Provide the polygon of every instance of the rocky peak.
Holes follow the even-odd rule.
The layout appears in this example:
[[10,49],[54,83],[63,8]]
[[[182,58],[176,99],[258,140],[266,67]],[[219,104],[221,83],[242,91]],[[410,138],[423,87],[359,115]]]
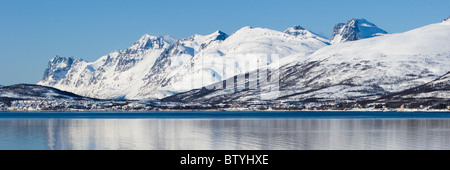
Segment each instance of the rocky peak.
[[58,56],[56,56],[50,60],[43,76],[43,81],[56,80],[62,79],[69,70],[71,69],[72,65],[73,65],[83,60],[79,59],[76,60],[72,57],[67,58],[65,57],[61,57],[57,55]]
[[228,35],[225,33],[219,30],[214,33],[212,34],[215,35],[216,35],[216,39],[214,40],[218,40],[221,41],[226,39],[227,37],[228,39]]
[[153,49],[157,49],[168,48],[170,45],[171,44],[163,39],[165,38],[162,37],[145,34],[136,42],[130,47],[127,49],[133,51],[140,50]]
[[443,22],[450,22],[450,17],[447,18],[442,21]]
[[303,35],[304,35],[307,30],[306,30],[302,27],[298,25],[294,26],[285,30],[284,33],[286,33],[294,36]]
[[333,44],[349,41],[354,41],[362,39],[369,38],[382,35],[387,34],[387,32],[379,28],[374,24],[370,22],[365,19],[350,19],[346,24],[344,23],[340,23],[338,24],[334,27],[331,42]]

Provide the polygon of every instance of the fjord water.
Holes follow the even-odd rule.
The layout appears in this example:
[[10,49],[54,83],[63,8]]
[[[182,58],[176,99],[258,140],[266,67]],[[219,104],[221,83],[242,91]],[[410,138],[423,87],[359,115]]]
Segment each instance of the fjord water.
[[[99,113],[92,117],[86,116],[89,114],[39,113],[10,113],[0,113],[0,150],[119,150],[123,149],[130,150],[245,150],[368,150],[387,150],[391,149],[402,150],[450,150],[450,118],[449,113],[390,113],[393,117],[388,117],[382,113],[263,113],[267,115],[259,117],[252,113],[158,113],[144,114],[134,113],[125,118],[126,113]],[[321,117],[308,116],[324,114]],[[326,116],[340,114],[347,116]],[[372,117],[357,115],[375,115]],[[188,115],[178,117],[172,115]],[[215,118],[210,114],[216,114]],[[15,114],[19,116],[10,116]]]

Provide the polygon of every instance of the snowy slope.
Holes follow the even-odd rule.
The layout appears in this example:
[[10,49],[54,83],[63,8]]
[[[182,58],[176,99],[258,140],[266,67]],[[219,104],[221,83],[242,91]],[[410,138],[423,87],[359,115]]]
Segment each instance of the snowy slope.
[[450,102],[450,71],[448,73],[435,80],[430,82],[423,85],[408,89],[398,92],[389,94],[373,100],[363,101],[362,100],[362,104],[367,103],[385,103],[390,107],[395,107],[400,108],[402,105],[410,107],[417,108],[421,106],[428,106],[437,105]]
[[[196,35],[175,41],[166,37],[158,37],[145,35],[133,45],[127,49],[114,52],[94,62],[88,62],[81,60],[68,59],[57,57],[51,60],[42,81],[37,84],[49,86],[76,93],[80,95],[98,98],[118,98],[135,99],[160,98],[195,88],[199,88],[251,70],[255,68],[253,64],[249,64],[258,59],[268,58],[263,55],[275,55],[283,61],[293,61],[306,56],[327,45],[326,40],[312,33],[305,35],[293,35],[268,29],[245,27],[229,36],[219,30],[209,35]],[[267,65],[275,62],[269,58]]]
[[384,97],[381,98],[384,99],[390,99],[398,97],[405,98],[413,99],[417,100],[422,99],[430,99],[428,98],[437,99],[435,98],[450,100],[450,72],[435,80],[420,86],[397,93]]
[[256,100],[260,100],[262,96],[272,96],[271,100],[296,100],[307,101],[320,100],[353,99],[361,100],[375,98],[391,93],[398,92],[420,86],[437,79],[450,71],[450,37],[450,20],[441,23],[433,24],[403,33],[382,36],[350,42],[336,44],[322,48],[298,63],[286,65],[275,71],[271,75],[280,75],[280,92],[263,90],[273,85],[273,83],[263,84],[261,89],[234,90],[230,89],[220,90],[195,90],[170,97],[165,101],[182,101],[218,103],[223,102],[244,102]]
[[362,39],[370,38],[387,34],[387,32],[379,28],[374,24],[364,19],[351,19],[353,20],[349,20],[346,24],[344,23],[337,24],[334,28],[331,40],[331,43],[334,44],[350,41],[354,41]]
[[294,26],[285,30],[284,33],[285,33],[298,37],[306,39],[311,38],[317,39],[327,44],[329,44],[329,40],[310,31],[298,25]]

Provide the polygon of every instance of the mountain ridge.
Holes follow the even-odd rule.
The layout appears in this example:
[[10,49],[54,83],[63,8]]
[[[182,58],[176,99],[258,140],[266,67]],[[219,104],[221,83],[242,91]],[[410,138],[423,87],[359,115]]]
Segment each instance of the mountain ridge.
[[[278,54],[282,58],[301,53],[305,56],[327,45],[323,38],[308,32],[308,36],[291,35],[281,32],[264,28],[243,27],[231,35],[218,31],[208,35],[194,35],[190,37],[172,42],[166,41],[162,36],[151,36],[147,34],[141,37],[136,43],[124,50],[119,50],[104,56],[93,62],[87,62],[83,60],[66,59],[57,57],[50,62],[42,80],[37,84],[54,87],[86,96],[98,98],[117,99],[125,98],[130,99],[160,98],[183,91],[204,86],[243,72],[249,59],[241,57],[235,61],[238,68],[236,73],[226,74],[221,65],[230,64],[231,58],[228,62],[216,59],[234,55]],[[194,79],[202,81],[190,82]],[[213,62],[216,66],[209,66]]]

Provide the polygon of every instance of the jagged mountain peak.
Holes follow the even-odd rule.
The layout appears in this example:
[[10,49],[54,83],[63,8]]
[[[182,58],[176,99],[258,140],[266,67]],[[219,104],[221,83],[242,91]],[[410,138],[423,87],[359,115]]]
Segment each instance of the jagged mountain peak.
[[285,33],[296,36],[305,31],[308,31],[302,27],[298,25],[295,25],[295,26],[288,28],[284,31]]
[[304,28],[299,25],[296,25],[292,27],[292,29],[297,30],[306,30]]
[[73,57],[65,58],[67,57],[62,57],[58,55],[55,56],[55,57],[50,60],[50,62],[54,63],[59,62],[57,63],[62,62],[63,62],[72,60],[73,62]]
[[170,40],[165,40],[167,39],[161,36],[155,36],[147,34],[144,34],[141,38],[130,47],[128,49],[132,50],[147,49],[160,49],[169,47],[171,45]]
[[333,44],[349,41],[355,41],[357,40],[369,38],[386,34],[388,34],[387,32],[379,28],[374,24],[370,22],[365,19],[352,19],[345,23],[341,23],[337,24],[334,28],[332,37],[331,42]]
[[56,55],[56,56],[49,61],[47,68],[44,73],[43,77],[43,81],[47,81],[51,82],[54,80],[59,80],[65,78],[66,73],[73,67],[71,66],[75,64],[84,61],[81,59],[75,59],[72,57],[67,58]]
[[73,56],[66,58],[67,57],[62,57],[58,55],[55,56],[55,57],[50,60],[50,62],[57,63],[61,63],[63,62],[70,63],[78,61],[83,61],[83,59],[79,58],[81,59],[74,59],[74,57]]

